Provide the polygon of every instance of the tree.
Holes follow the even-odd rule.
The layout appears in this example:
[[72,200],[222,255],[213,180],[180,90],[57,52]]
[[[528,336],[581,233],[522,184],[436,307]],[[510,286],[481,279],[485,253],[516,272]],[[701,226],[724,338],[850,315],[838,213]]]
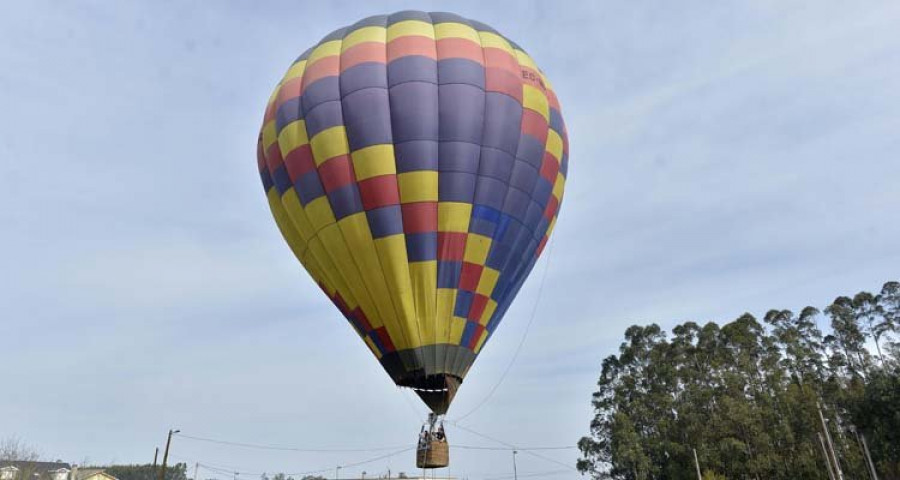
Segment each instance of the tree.
[[[865,438],[882,480],[900,480],[900,364],[893,346],[880,353],[884,367],[873,368],[866,340],[892,311],[900,304],[900,284],[889,282],[877,298],[864,293],[838,298],[824,309],[833,331],[824,337],[817,324],[819,309],[805,306],[798,315],[787,309],[770,309],[762,323],[748,313],[726,324],[685,322],[672,328],[670,339],[657,324],[629,326],[617,354],[605,357],[592,401],[594,412],[589,435],[579,440],[578,470],[596,479],[633,480],[645,479],[696,480],[693,449],[707,478],[754,480],[819,480],[825,477],[826,460],[818,436],[827,432],[846,480],[867,478],[867,466],[862,447]],[[821,406],[825,430],[818,414]]]
[[35,461],[39,460],[40,456],[39,452],[35,449],[16,436],[10,436],[0,440],[0,461]]

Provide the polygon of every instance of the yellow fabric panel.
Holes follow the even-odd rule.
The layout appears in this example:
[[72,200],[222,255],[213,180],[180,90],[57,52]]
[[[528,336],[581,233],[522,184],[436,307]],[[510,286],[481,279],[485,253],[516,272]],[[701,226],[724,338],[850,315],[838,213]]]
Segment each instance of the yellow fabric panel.
[[350,310],[355,309],[358,304],[357,300],[350,290],[345,280],[341,275],[321,241],[318,237],[314,237],[309,243],[309,249],[313,256],[317,260],[324,278],[328,281],[341,296],[344,300]]
[[548,237],[551,235],[555,227],[558,214],[554,215],[549,225],[546,233],[545,236]]
[[415,35],[422,36],[434,39],[434,28],[432,24],[416,20],[406,20],[390,25],[387,29],[387,41],[389,42],[399,37],[404,36]]
[[514,50],[518,63],[522,66],[526,66],[536,71],[540,71],[533,59],[526,53],[518,49]]
[[398,234],[374,240],[385,278],[397,316],[397,320],[403,328],[403,334],[400,338],[390,337],[397,349],[415,348],[421,345],[416,315],[404,235]]
[[301,204],[298,195],[292,185],[281,197],[281,201],[294,224],[297,230],[306,242],[309,242],[311,238],[315,235],[316,231],[310,222]]
[[438,231],[443,232],[466,232],[468,231],[472,208],[472,204],[457,202],[440,202],[438,205]]
[[379,350],[370,337],[366,336],[364,338],[365,343],[372,352],[379,360],[382,356]]
[[423,345],[437,344],[438,335],[434,321],[436,314],[436,300],[435,296],[437,273],[437,260],[414,262],[409,263],[410,276],[413,289],[413,297]]
[[523,106],[532,110],[540,114],[549,122],[549,103],[544,93],[539,89],[531,85],[523,84]]
[[414,290],[414,297],[420,326],[422,333],[422,340],[424,345],[433,345],[438,343],[439,333],[435,322],[436,312],[437,260],[421,262],[414,262],[410,264],[410,272]]
[[488,337],[488,332],[484,331],[481,336],[477,342],[473,351],[476,354],[480,353],[480,351],[485,343]]
[[313,200],[305,206],[304,210],[315,232],[319,232],[328,225],[335,223],[335,218],[329,203],[328,197],[324,195]]
[[450,338],[451,328],[451,320],[453,313],[457,293],[457,289],[445,288],[438,288],[436,291],[436,304],[435,327],[437,333],[438,343],[452,343]]
[[479,282],[476,289],[476,292],[485,296],[490,296],[495,286],[499,276],[499,271],[495,270],[491,268],[485,267],[482,272]]
[[558,172],[556,180],[553,187],[552,194],[559,200],[561,201],[565,183],[565,177],[560,173]]
[[[389,334],[401,334],[395,321],[396,315],[385,280],[381,266],[365,213],[360,212],[341,219],[338,224],[366,287],[371,296],[380,316],[385,324]],[[373,323],[373,327],[381,326]]]
[[467,321],[466,319],[456,316],[451,317],[450,340],[451,344],[459,345],[461,341],[462,337]]
[[278,135],[278,139],[279,147],[283,155],[286,156],[298,147],[309,143],[304,120],[299,120],[290,123],[282,128]]
[[498,305],[493,299],[489,299],[486,305],[479,322],[481,325],[486,326],[490,320]]
[[267,197],[270,208],[278,228],[289,247],[299,261],[305,249],[305,245],[299,233],[295,229],[282,205],[276,188],[272,187],[267,193]]
[[464,254],[464,261],[475,264],[482,265],[486,262],[487,257],[491,243],[491,238],[478,234],[470,233],[467,238]]
[[334,40],[320,44],[314,48],[307,58],[307,65],[311,65],[323,58],[330,56],[339,55],[341,51],[341,40]]
[[316,165],[318,167],[327,160],[331,158],[349,153],[349,147],[344,126],[335,126],[324,130],[316,134],[310,141],[311,147]]
[[445,38],[461,38],[473,41],[477,44],[480,44],[480,39],[477,31],[471,27],[467,25],[455,22],[447,22],[434,25],[434,31],[435,39],[438,40]]
[[562,138],[552,129],[548,129],[548,135],[546,143],[546,151],[556,158],[559,163],[562,159],[563,143]]
[[286,82],[293,79],[298,78],[302,76],[305,70],[307,64],[307,60],[305,59],[296,62],[291,66],[285,74],[283,78],[282,82]]
[[385,27],[369,26],[352,31],[342,40],[341,53],[361,43],[372,42],[385,43],[387,31]]
[[351,156],[356,179],[361,180],[377,176],[396,173],[396,165],[394,153],[394,147],[391,143],[390,144],[374,145],[352,152]]
[[355,263],[350,249],[344,240],[341,230],[335,223],[325,227],[318,235],[333,261],[340,275],[342,275],[349,289],[357,300],[364,313],[374,328],[384,324],[378,312]]
[[262,145],[266,151],[271,145],[277,141],[276,123],[273,119],[264,125],[262,131]]
[[511,46],[505,38],[492,32],[480,31],[478,33],[482,47],[485,48],[495,48],[504,50],[514,57],[516,56]]
[[420,171],[406,172],[397,175],[400,192],[400,199],[401,203],[410,203],[432,201],[438,201],[438,171],[422,170]]

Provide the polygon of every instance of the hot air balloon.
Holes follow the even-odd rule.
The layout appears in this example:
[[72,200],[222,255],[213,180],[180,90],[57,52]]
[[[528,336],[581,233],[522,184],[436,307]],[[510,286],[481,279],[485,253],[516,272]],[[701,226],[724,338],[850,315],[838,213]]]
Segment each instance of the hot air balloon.
[[487,25],[449,13],[408,11],[370,17],[330,33],[294,61],[269,98],[258,142],[258,166],[270,209],[281,232],[296,257],[344,316],[398,386],[412,388],[433,412],[427,434],[439,436],[434,417],[445,414],[467,372],[503,317],[544,248],[556,222],[567,174],[568,141],[559,103],[548,79],[523,49]]

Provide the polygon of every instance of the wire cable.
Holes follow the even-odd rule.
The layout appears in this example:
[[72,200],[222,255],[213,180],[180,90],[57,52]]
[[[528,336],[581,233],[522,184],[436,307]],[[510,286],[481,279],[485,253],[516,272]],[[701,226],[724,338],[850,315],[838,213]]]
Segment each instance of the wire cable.
[[368,447],[370,448],[307,448],[286,446],[258,444],[214,439],[210,438],[189,435],[182,433],[177,433],[178,437],[197,441],[237,447],[267,450],[290,451],[297,452],[320,453],[362,452],[369,452],[393,450],[404,446]]
[[530,450],[521,449],[515,445],[489,436],[478,432],[454,422],[448,422],[458,428],[465,431],[483,438],[506,446],[513,450],[520,451],[528,455],[559,465],[563,466],[573,471],[579,471],[575,467],[566,463],[557,460],[534,452]]
[[545,267],[541,277],[535,302],[532,309],[529,321],[517,347],[510,361],[501,376],[484,398],[469,411],[463,415],[456,418],[452,421],[458,422],[470,416],[482,407],[494,394],[505,379],[512,368],[517,359],[528,336],[531,327],[535,319],[542,295],[546,278],[551,262],[554,241],[550,240],[547,251]]

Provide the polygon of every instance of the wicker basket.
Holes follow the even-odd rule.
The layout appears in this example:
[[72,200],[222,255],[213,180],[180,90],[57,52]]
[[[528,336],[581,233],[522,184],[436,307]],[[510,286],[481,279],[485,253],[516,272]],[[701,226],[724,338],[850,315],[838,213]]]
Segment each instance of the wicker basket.
[[431,440],[421,449],[417,450],[417,467],[429,469],[432,468],[443,468],[449,466],[449,444],[444,440]]

